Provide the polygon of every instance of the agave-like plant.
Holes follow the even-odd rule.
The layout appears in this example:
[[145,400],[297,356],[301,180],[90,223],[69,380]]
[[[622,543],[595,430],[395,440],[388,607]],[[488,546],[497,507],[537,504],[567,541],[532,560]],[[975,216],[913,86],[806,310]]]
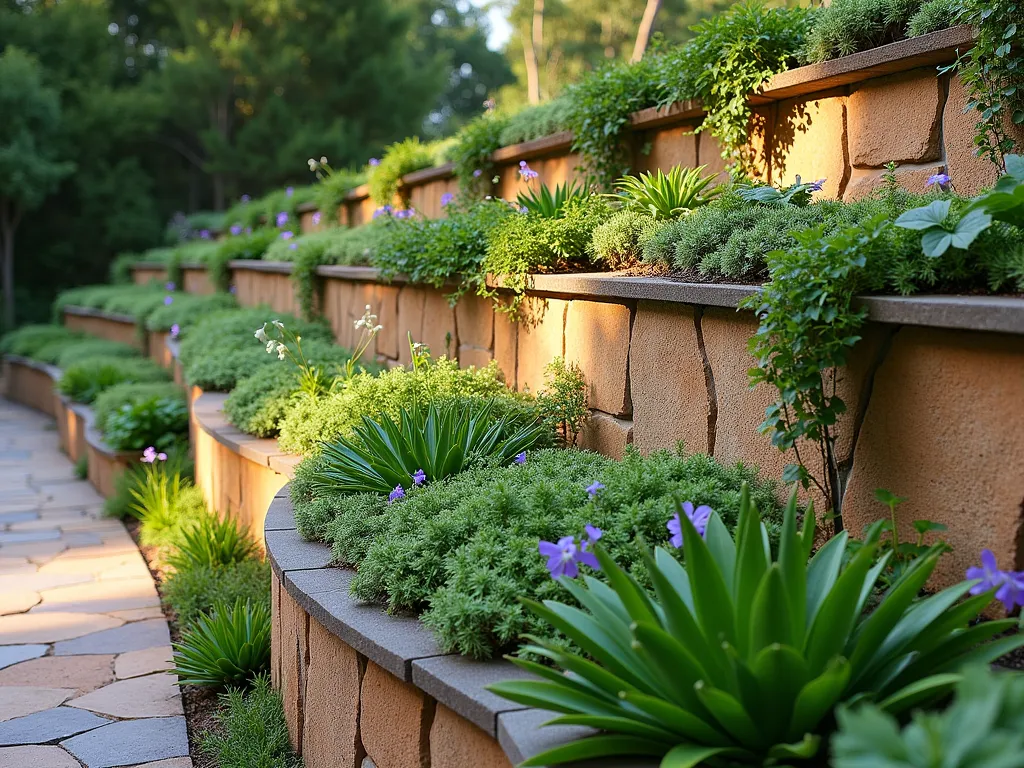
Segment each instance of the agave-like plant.
[[484,459],[492,459],[501,464],[510,463],[514,457],[538,444],[548,428],[534,421],[526,421],[507,413],[495,419],[493,400],[477,404],[451,403],[410,410],[403,408],[397,421],[384,414],[375,418],[363,417],[362,424],[354,428],[352,436],[324,446],[322,456],[324,463],[315,483],[320,488],[352,493],[365,492],[389,493],[421,482],[438,480],[458,473]]
[[271,625],[270,612],[266,605],[239,598],[232,608],[223,603],[216,604],[210,613],[199,618],[196,623],[184,631],[180,642],[173,644],[175,667],[173,671],[180,678],[179,683],[206,686],[244,686],[254,677],[268,668],[270,659]]
[[641,173],[639,177],[625,176],[616,181],[616,191],[610,198],[620,201],[625,209],[650,216],[657,220],[672,219],[687,215],[695,208],[705,205],[722,191],[721,185],[711,186],[715,179],[715,175],[701,176],[706,166],[688,169],[676,165],[667,175],[660,169],[655,173]]
[[711,515],[703,538],[683,510],[679,512],[686,566],[662,548],[645,556],[654,598],[598,546],[594,549],[608,583],[586,576],[583,585],[563,578],[561,582],[584,609],[552,601],[525,603],[583,650],[580,654],[532,636],[524,651],[553,661],[556,669],[517,657],[512,661],[543,679],[503,682],[490,690],[518,703],[564,713],[550,723],[591,726],[605,732],[528,758],[524,766],[550,765],[588,758],[626,754],[662,756],[661,768],[733,764],[787,764],[817,756],[824,737],[833,729],[833,712],[838,704],[870,700],[887,713],[899,714],[947,695],[962,676],[957,672],[967,663],[991,661],[1024,643],[1024,637],[993,638],[1015,624],[1013,620],[971,624],[994,597],[991,591],[960,601],[977,582],[964,582],[922,599],[918,596],[941,555],[941,546],[930,551],[896,577],[873,612],[864,610],[890,555],[877,556],[879,539],[869,541],[848,559],[846,532],[831,539],[810,559],[815,527],[812,508],[798,531],[795,496],[787,506],[777,558],[772,554],[765,531],[744,487],[735,541],[717,515]]
[[520,208],[545,218],[561,218],[566,204],[570,199],[588,197],[591,193],[588,184],[578,185],[575,180],[564,184],[557,184],[553,192],[546,184],[540,184],[537,191],[531,189],[517,194],[517,203]]
[[166,557],[167,563],[179,571],[196,567],[212,567],[236,563],[255,555],[257,551],[257,545],[233,518],[226,516],[222,518],[210,511],[204,511],[193,524],[183,527],[173,549]]

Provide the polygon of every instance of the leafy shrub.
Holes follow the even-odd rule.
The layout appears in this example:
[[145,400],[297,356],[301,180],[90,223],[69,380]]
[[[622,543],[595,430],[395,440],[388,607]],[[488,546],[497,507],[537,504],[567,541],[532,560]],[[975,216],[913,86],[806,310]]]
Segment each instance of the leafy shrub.
[[247,434],[263,438],[277,437],[280,423],[293,403],[292,395],[296,390],[295,372],[284,365],[266,367],[255,374],[238,380],[224,404],[224,412],[229,422]]
[[[107,418],[123,405],[141,402],[154,397],[165,398],[177,397],[184,401],[184,395],[179,387],[172,382],[137,383],[120,384],[110,388],[98,396],[92,405],[96,425],[102,430]],[[153,443],[146,443],[140,450]]]
[[299,206],[315,199],[318,185],[309,185],[305,186],[292,186],[271,191],[262,197],[252,200],[242,199],[226,212],[224,221],[228,229],[234,227],[242,229],[249,228],[255,230],[264,223],[271,225],[275,223],[279,214],[284,213],[286,217],[283,222],[294,224]]
[[840,707],[837,713],[839,729],[832,739],[832,764],[837,768],[856,768],[873,765],[888,768],[927,768],[937,765],[947,768],[976,768],[980,766],[1001,766],[1016,768],[1024,767],[1024,675],[1012,672],[995,672],[982,665],[966,671],[957,686],[955,700],[943,713],[914,712],[911,722],[901,728],[900,723],[878,706],[868,703],[853,707]]
[[[908,26],[923,4],[922,0],[837,0],[819,10],[807,34],[806,44],[800,56],[806,63],[818,63],[901,40],[906,37]],[[949,26],[948,18],[944,28]]]
[[959,0],[925,0],[908,22],[906,32],[907,37],[914,37],[949,28],[957,20],[961,6]]
[[385,278],[404,275],[414,282],[432,285],[439,288],[453,284],[459,285],[458,293],[467,289],[476,281],[482,281],[481,265],[486,258],[488,235],[513,215],[512,209],[502,201],[493,200],[474,203],[464,207],[455,203],[449,204],[448,216],[436,219],[417,218],[406,220],[398,220],[388,217],[382,226],[386,234],[379,244],[374,257],[374,264]]
[[173,671],[180,678],[179,684],[222,687],[245,687],[258,675],[268,669],[270,658],[271,618],[269,609],[263,604],[239,600],[231,607],[223,603],[216,604],[210,613],[199,616],[195,623],[183,630],[180,642],[173,643],[175,667]]
[[120,405],[108,415],[102,425],[104,440],[112,449],[141,451],[150,445],[161,451],[165,451],[180,442],[187,441],[189,425],[187,404],[180,393],[168,396],[153,396]]
[[[592,195],[584,199],[572,199],[567,202],[561,218],[548,218],[529,213],[505,217],[489,234],[486,255],[481,266],[484,273],[502,276],[504,287],[516,293],[516,299],[509,305],[516,310],[528,285],[529,273],[566,271],[582,267],[591,261],[590,242],[594,230],[611,217],[611,210],[602,196]],[[486,288],[481,285],[481,290],[487,294]]]
[[[59,368],[66,369],[82,361],[97,357],[112,358],[139,358],[139,351],[131,345],[105,339],[89,337],[77,339],[75,343],[62,349],[54,361]],[[48,353],[52,348],[47,348]]]
[[540,138],[564,131],[569,129],[572,106],[570,99],[561,97],[540,104],[528,106],[507,119],[499,136],[499,146],[508,146]]
[[400,180],[405,174],[432,166],[435,160],[436,147],[421,143],[417,136],[393,144],[387,147],[378,165],[370,170],[368,181],[370,196],[380,207],[391,204],[398,190]]
[[337,220],[337,213],[349,192],[366,182],[367,176],[366,172],[344,169],[333,170],[329,175],[319,175],[319,183],[314,186],[312,201],[327,222],[334,224]]
[[55,364],[57,358],[49,359],[39,357],[39,351],[44,348],[53,346],[54,350],[61,351],[75,343],[80,342],[82,337],[61,325],[53,324],[38,324],[23,326],[4,335],[0,340],[0,353],[25,357]]
[[214,566],[197,566],[169,573],[161,586],[164,599],[174,612],[180,625],[186,626],[218,603],[232,605],[239,600],[262,604],[270,608],[270,580],[271,568],[268,560],[250,558],[230,565]]
[[545,367],[545,388],[538,394],[537,402],[542,414],[542,419],[559,438],[563,445],[570,446],[575,445],[577,437],[589,415],[587,385],[581,368],[575,363],[568,363],[561,357],[557,357]]
[[78,362],[66,368],[56,386],[61,393],[70,397],[73,401],[87,404],[92,403],[99,394],[110,387],[123,383],[155,382],[167,379],[167,373],[154,362],[148,359],[108,357],[95,357]]
[[694,765],[714,758],[755,765],[813,758],[832,727],[832,714],[838,703],[861,699],[875,700],[884,711],[896,715],[946,697],[966,663],[991,661],[1009,649],[1024,645],[1024,636],[977,646],[1004,631],[1005,621],[968,627],[993,599],[990,591],[956,604],[974,584],[966,581],[918,601],[918,594],[937,564],[942,550],[933,550],[895,580],[873,612],[864,609],[886,560],[876,564],[877,541],[870,541],[851,558],[845,558],[846,532],[828,541],[808,563],[816,533],[811,511],[798,531],[795,492],[786,510],[777,556],[765,545],[760,517],[743,491],[735,539],[716,512],[707,517],[679,506],[676,518],[686,565],[664,548],[643,551],[644,577],[652,582],[655,598],[600,543],[592,547],[604,579],[558,579],[574,603],[528,601],[530,610],[574,641],[587,657],[542,640],[523,649],[554,662],[557,670],[519,658],[516,663],[544,678],[497,684],[488,688],[516,702],[564,713],[552,723],[598,726],[608,732],[530,757],[523,765],[559,764],[582,758],[624,753],[665,756],[665,764]]
[[591,242],[591,248],[595,258],[611,269],[617,269],[633,265],[642,261],[645,244],[653,238],[665,225],[644,214],[626,210],[615,212],[607,221],[594,229]]
[[152,331],[169,331],[176,324],[181,330],[209,313],[238,307],[234,296],[226,292],[218,292],[210,295],[175,293],[171,304],[159,306],[149,314],[146,320],[146,329]]
[[258,551],[257,545],[239,525],[237,521],[229,516],[221,517],[213,512],[206,511],[181,525],[174,542],[174,548],[166,558],[167,564],[180,571],[204,567],[214,567],[234,564],[253,557]]
[[535,422],[522,422],[509,413],[495,415],[493,401],[478,401],[468,405],[460,402],[402,410],[395,421],[385,414],[375,418],[363,417],[363,423],[355,427],[351,438],[345,437],[324,446],[318,488],[353,493],[404,494],[404,489],[443,479],[482,463],[506,464],[541,441],[544,427]]
[[308,454],[318,450],[321,442],[331,442],[348,435],[364,416],[384,414],[396,418],[402,408],[415,401],[424,406],[464,397],[500,398],[499,407],[508,408],[530,403],[530,398],[510,392],[503,383],[496,362],[478,369],[460,369],[457,362],[442,357],[416,370],[394,368],[374,376],[367,373],[357,374],[345,383],[338,392],[316,401],[305,400],[296,403],[280,424],[279,446],[284,452]]
[[215,716],[216,727],[200,735],[200,749],[219,768],[301,768],[302,762],[291,750],[280,694],[272,689],[268,675],[262,674],[253,678],[251,689],[247,692],[232,687],[221,698],[221,708]]
[[675,219],[688,214],[693,210],[705,205],[722,191],[721,185],[711,186],[716,179],[715,175],[701,176],[706,166],[688,169],[676,165],[666,174],[659,168],[656,173],[641,173],[638,177],[624,176],[615,183],[616,195],[626,210],[645,215],[657,220]]
[[[550,634],[542,622],[530,616],[517,601],[522,595],[544,600],[559,593],[536,550],[538,538],[551,540],[590,523],[605,530],[603,541],[622,561],[640,562],[640,536],[648,540],[661,540],[674,509],[673,494],[714,506],[729,525],[735,524],[742,481],[752,481],[755,497],[766,513],[769,536],[777,538],[779,517],[771,485],[757,482],[753,471],[740,465],[726,469],[707,456],[657,453],[645,458],[630,450],[621,463],[587,451],[543,450],[528,453],[525,464],[472,470],[411,491],[405,499],[391,504],[376,494],[348,495],[313,491],[322,459],[310,459],[299,465],[291,491],[301,534],[328,542],[338,563],[358,567],[352,590],[359,599],[386,604],[391,610],[420,611],[445,650],[484,658],[508,648],[525,632]],[[586,489],[597,480],[606,487],[591,498]]]
[[455,174],[463,191],[474,193],[480,193],[490,188],[495,173],[495,166],[491,158],[492,153],[501,146],[501,134],[507,123],[507,118],[496,113],[489,111],[472,120],[460,129],[452,145],[446,153],[447,160],[453,164]]
[[690,42],[655,59],[656,73],[653,78],[660,84],[657,101],[660,106],[690,99],[700,99],[707,114],[697,130],[710,132],[722,147],[722,156],[737,173],[753,171],[756,160],[748,143],[748,129],[752,114],[748,96],[759,89],[771,76],[787,69],[794,64],[812,17],[806,8],[769,8],[759,0],[749,0],[731,6],[726,12],[709,16],[693,27],[694,37]]

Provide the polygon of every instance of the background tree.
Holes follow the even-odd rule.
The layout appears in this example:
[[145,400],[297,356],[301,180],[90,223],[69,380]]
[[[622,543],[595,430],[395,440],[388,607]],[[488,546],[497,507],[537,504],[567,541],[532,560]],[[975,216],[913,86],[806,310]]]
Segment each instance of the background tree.
[[73,169],[72,163],[58,159],[57,150],[61,119],[59,97],[55,90],[43,86],[39,65],[20,49],[8,46],[0,57],[0,113],[5,117],[0,123],[0,237],[2,245],[3,318],[6,329],[14,325],[15,296],[14,291],[14,253],[15,235],[25,211],[39,207]]

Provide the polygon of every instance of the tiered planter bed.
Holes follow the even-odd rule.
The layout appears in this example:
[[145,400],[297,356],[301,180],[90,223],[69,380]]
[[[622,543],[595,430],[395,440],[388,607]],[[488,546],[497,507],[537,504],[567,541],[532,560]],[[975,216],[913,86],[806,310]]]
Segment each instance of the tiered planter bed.
[[63,308],[63,321],[67,328],[97,337],[130,345],[145,353],[147,340],[139,335],[134,317],[81,307],[68,306]]
[[147,285],[153,282],[165,282],[167,279],[167,271],[166,267],[158,263],[147,263],[143,262],[134,265],[132,269],[133,282],[138,285]]
[[84,456],[88,457],[88,480],[99,493],[105,497],[113,494],[116,477],[140,459],[141,453],[117,451],[105,444],[99,431],[93,425],[93,411],[87,405],[76,403],[55,391],[54,386],[61,376],[59,368],[8,354],[4,359],[5,396],[9,399],[40,411],[54,417],[60,438],[59,445],[72,462],[77,462]]

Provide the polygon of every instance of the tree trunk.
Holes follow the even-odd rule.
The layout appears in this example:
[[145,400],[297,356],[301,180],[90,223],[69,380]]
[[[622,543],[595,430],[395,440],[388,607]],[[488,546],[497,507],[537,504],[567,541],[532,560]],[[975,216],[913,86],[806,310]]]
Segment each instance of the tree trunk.
[[523,36],[525,62],[527,78],[528,100],[529,104],[539,104],[541,100],[541,94],[539,78],[539,66],[538,61],[539,51],[543,46],[543,28],[544,0],[534,0],[532,27],[531,33]]
[[14,235],[22,213],[10,200],[0,200],[0,249],[2,249],[2,260],[0,260],[0,274],[2,274],[3,292],[3,322],[5,332],[13,329],[15,322],[14,285]]
[[651,38],[656,17],[662,4],[662,0],[647,0],[646,6],[639,26],[636,40],[631,58],[631,62],[638,62],[642,59]]

